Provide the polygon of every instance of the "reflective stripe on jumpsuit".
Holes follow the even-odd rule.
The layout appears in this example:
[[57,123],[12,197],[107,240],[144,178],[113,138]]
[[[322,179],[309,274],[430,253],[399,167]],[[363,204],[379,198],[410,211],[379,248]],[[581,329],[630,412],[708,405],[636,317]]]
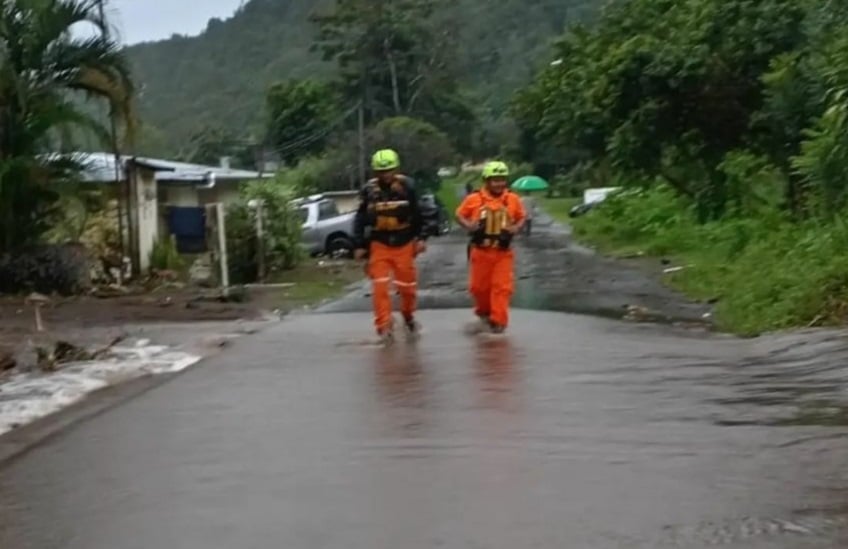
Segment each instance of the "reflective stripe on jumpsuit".
[[411,318],[416,311],[417,303],[417,271],[415,263],[415,241],[400,247],[394,247],[377,242],[373,242],[370,247],[370,256],[368,268],[368,274],[372,282],[372,296],[376,327],[379,333],[390,329],[392,324],[392,303],[391,298],[392,276],[394,272],[394,285],[401,297],[401,312],[406,319]]

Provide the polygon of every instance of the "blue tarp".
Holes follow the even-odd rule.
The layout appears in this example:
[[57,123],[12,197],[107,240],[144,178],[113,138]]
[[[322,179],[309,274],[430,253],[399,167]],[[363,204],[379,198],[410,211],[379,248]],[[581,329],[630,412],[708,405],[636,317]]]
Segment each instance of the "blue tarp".
[[168,224],[170,233],[176,238],[178,252],[183,253],[201,253],[206,251],[206,230],[205,209],[201,207],[170,207],[168,213]]

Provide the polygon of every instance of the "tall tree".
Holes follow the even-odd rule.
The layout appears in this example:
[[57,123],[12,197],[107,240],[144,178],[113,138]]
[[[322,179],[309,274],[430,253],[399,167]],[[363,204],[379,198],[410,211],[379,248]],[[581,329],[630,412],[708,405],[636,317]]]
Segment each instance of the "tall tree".
[[242,169],[251,169],[255,168],[254,148],[249,139],[240,137],[230,130],[217,126],[205,126],[193,133],[188,142],[188,147],[180,153],[180,157],[187,162],[208,165],[217,166],[223,158],[229,158],[232,167]]
[[290,164],[294,164],[302,157],[323,152],[326,147],[329,134],[340,113],[338,96],[333,88],[328,84],[311,80],[279,82],[268,90],[266,102],[268,111],[267,134],[268,144],[277,151],[281,159]]
[[[97,0],[4,0],[0,5],[0,253],[37,241],[46,229],[50,210],[58,196],[48,183],[72,176],[75,163],[44,153],[60,150],[77,131],[91,131],[109,143],[109,133],[95,117],[82,110],[77,96],[104,103],[110,107],[111,115],[120,118],[131,131],[133,87],[129,69],[119,45],[108,37],[107,21],[101,18]],[[94,36],[80,38],[71,28],[81,24],[94,29]]]
[[720,167],[728,152],[749,145],[752,116],[763,105],[765,98],[762,76],[775,57],[793,50],[802,39],[803,6],[795,0],[764,0],[756,3],[743,0],[631,0],[609,5],[598,25],[589,30],[578,28],[569,33],[558,46],[559,63],[543,72],[534,86],[519,96],[514,110],[523,128],[528,151],[538,147],[541,141],[588,151],[596,158],[609,158],[618,169],[663,177],[680,192],[694,198],[704,219],[721,215],[730,196]]
[[[332,10],[313,17],[320,30],[315,47],[322,52],[325,60],[337,62],[340,70],[345,95],[351,99],[364,99],[369,124],[391,116],[409,116],[424,119],[449,132],[456,128],[445,127],[457,117],[443,115],[441,105],[448,105],[452,114],[458,113],[463,121],[474,122],[474,114],[468,103],[458,98],[456,56],[457,31],[454,26],[435,16],[448,5],[447,0],[336,0]],[[458,141],[470,141],[469,136],[461,136]]]

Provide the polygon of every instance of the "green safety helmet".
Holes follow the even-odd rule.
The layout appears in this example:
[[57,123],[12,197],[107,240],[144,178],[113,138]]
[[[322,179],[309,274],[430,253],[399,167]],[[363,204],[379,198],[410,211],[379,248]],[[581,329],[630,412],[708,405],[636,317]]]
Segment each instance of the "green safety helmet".
[[501,177],[505,178],[509,176],[509,169],[506,163],[499,161],[493,161],[486,164],[483,170],[482,175],[483,179],[487,180],[492,178]]
[[372,169],[375,171],[384,171],[396,169],[400,167],[400,157],[396,151],[389,149],[377,151],[372,158]]

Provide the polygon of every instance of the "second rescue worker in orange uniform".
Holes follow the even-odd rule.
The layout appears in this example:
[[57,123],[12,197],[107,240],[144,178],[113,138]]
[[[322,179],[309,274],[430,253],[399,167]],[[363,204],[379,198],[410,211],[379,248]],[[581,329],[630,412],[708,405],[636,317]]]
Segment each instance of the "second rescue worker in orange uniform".
[[520,197],[507,189],[509,171],[507,165],[502,162],[491,162],[483,169],[484,188],[467,196],[456,212],[458,222],[472,234],[472,244],[470,258],[470,290],[475,302],[475,312],[487,328],[494,333],[503,333],[509,323],[509,305],[514,289],[514,252],[512,248],[513,237],[522,229],[526,216]]
[[368,274],[372,281],[373,303],[377,332],[384,344],[392,344],[394,337],[390,289],[394,274],[394,284],[401,297],[401,309],[407,334],[417,338],[420,328],[414,317],[417,303],[417,272],[415,264],[415,257],[426,250],[426,235],[413,180],[399,173],[400,159],[395,150],[379,150],[372,159],[372,168],[376,177],[367,183],[361,192],[360,203],[354,222],[354,234],[356,241],[356,258],[361,259],[369,254]]

